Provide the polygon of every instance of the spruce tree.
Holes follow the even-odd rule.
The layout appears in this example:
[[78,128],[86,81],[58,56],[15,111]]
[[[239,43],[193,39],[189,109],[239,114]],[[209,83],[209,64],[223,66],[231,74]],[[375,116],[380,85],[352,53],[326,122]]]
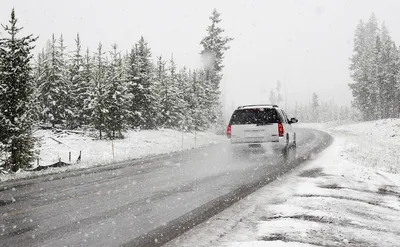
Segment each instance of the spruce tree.
[[117,51],[117,46],[115,43],[112,47],[111,57],[111,61],[107,69],[106,79],[105,98],[105,127],[109,138],[114,139],[123,137],[122,133],[126,128],[127,120],[129,116],[127,110],[126,89],[125,84],[123,80],[123,73],[122,60],[120,55]]
[[63,124],[63,127],[69,129],[73,129],[77,127],[76,116],[77,116],[75,108],[75,95],[74,95],[72,83],[69,72],[69,56],[66,51],[66,47],[64,44],[64,39],[61,33],[58,43],[58,49],[60,65],[60,75],[61,73],[60,82],[60,94],[62,95],[62,99],[60,99],[62,120]]
[[33,123],[32,114],[32,100],[34,83],[31,75],[32,69],[30,64],[32,57],[31,52],[35,47],[31,44],[37,39],[30,35],[23,37],[18,37],[18,34],[22,28],[17,27],[17,20],[14,9],[11,12],[11,18],[8,25],[2,26],[9,37],[0,39],[0,136],[0,141],[5,152],[10,154],[9,158],[6,160],[5,165],[15,171],[20,169],[29,165],[33,158],[34,138],[32,132]]
[[382,45],[381,53],[379,57],[382,68],[381,80],[379,85],[380,93],[380,99],[382,106],[381,105],[382,118],[396,117],[396,96],[397,98],[396,90],[396,86],[399,69],[399,56],[397,48],[395,44],[392,40],[386,28],[386,32],[381,34],[381,39],[386,41]]
[[283,100],[281,93],[281,90],[282,86],[280,81],[277,81],[276,92],[277,92],[276,99],[277,104],[280,105],[280,104]]
[[158,126],[164,128],[170,127],[170,115],[171,103],[170,94],[169,90],[170,90],[167,76],[167,72],[165,66],[166,66],[166,62],[161,56],[157,58],[157,62],[154,75],[154,82],[157,92],[159,96],[157,100],[158,102],[158,111],[159,115],[157,123]]
[[319,113],[320,105],[318,97],[318,95],[314,92],[312,96],[312,108],[311,106],[312,112],[312,121],[315,122],[320,122],[320,118]]
[[366,42],[366,31],[364,22],[360,21],[356,29],[354,40],[354,45],[353,54],[351,58],[351,63],[350,67],[351,75],[354,81],[353,83],[349,84],[351,90],[354,98],[354,106],[360,109],[366,120],[366,115],[367,93],[367,79]]
[[206,72],[203,70],[198,71],[194,70],[194,71],[190,73],[190,98],[188,104],[190,111],[191,116],[190,129],[198,131],[199,130],[204,130],[209,127],[207,107],[206,106],[207,97],[206,92],[204,89],[203,83],[206,79]]
[[127,103],[128,109],[130,113],[129,120],[130,126],[134,128],[139,128],[144,121],[142,117],[138,99],[137,96],[141,94],[139,87],[139,61],[137,51],[137,46],[134,46],[131,50],[127,55],[125,59],[125,73],[126,77],[127,99]]
[[369,65],[370,67],[368,75],[367,94],[367,101],[365,105],[365,109],[367,110],[367,114],[368,120],[372,120],[381,118],[382,108],[381,100],[381,96],[382,84],[381,83],[383,78],[382,63],[381,57],[382,53],[382,45],[380,37],[376,35],[376,40],[374,49],[371,57],[371,61]]
[[354,40],[354,51],[351,60],[350,71],[354,82],[349,85],[355,98],[354,105],[362,112],[364,120],[371,120],[376,118],[378,113],[377,107],[379,96],[378,81],[379,79],[377,73],[379,71],[378,64],[379,49],[381,49],[381,41],[377,39],[379,32],[376,18],[374,14],[372,14],[369,20],[366,24],[364,22],[360,21],[357,27]]
[[271,89],[270,91],[269,100],[271,104],[277,104],[277,98],[274,90]]
[[156,102],[154,92],[151,90],[154,88],[151,84],[153,76],[152,74],[153,70],[153,65],[151,61],[151,53],[147,43],[142,36],[137,45],[136,53],[137,59],[138,71],[137,86],[137,90],[134,96],[134,104],[136,108],[136,113],[140,116],[142,121],[139,126],[140,128],[149,129],[154,129],[156,126],[156,119],[153,117],[156,113],[156,106],[152,103]]
[[43,48],[41,52],[39,53],[35,62],[33,74],[34,82],[34,99],[33,109],[34,107],[33,113],[34,111],[33,116],[35,120],[35,122],[39,122],[43,121],[43,113],[42,115],[43,110],[42,103],[40,99],[41,97],[40,92],[41,92],[40,88],[44,79],[45,79],[45,65],[47,61],[45,60],[47,59],[44,48]]
[[82,125],[88,126],[91,122],[92,113],[91,102],[93,101],[94,97],[94,93],[93,89],[95,88],[93,77],[93,66],[94,68],[93,62],[91,58],[89,48],[87,48],[84,56],[83,63],[83,70],[81,74],[83,87],[87,89],[85,90],[82,89],[81,95],[83,99],[83,108],[80,112],[81,115],[79,117]]
[[222,78],[222,71],[224,67],[223,62],[224,54],[229,48],[228,43],[234,39],[224,36],[223,35],[224,31],[219,25],[221,21],[220,17],[220,13],[215,9],[214,9],[209,19],[211,20],[211,25],[207,29],[207,36],[202,39],[200,43],[204,49],[201,51],[201,55],[204,65],[205,71],[205,79],[211,87],[212,91],[208,96],[207,105],[211,112],[210,118],[213,124],[220,122],[223,118],[219,113],[221,109],[219,100],[220,94],[220,82]]
[[[86,108],[85,101],[89,100],[90,93],[90,89],[89,85],[90,79],[90,57],[88,62],[89,65],[85,64],[84,58],[81,52],[81,43],[79,34],[77,34],[75,41],[76,47],[72,55],[71,62],[69,68],[69,77],[71,88],[71,98],[73,99],[71,102],[71,106],[73,114],[73,118],[72,127],[80,127],[88,122],[88,118],[86,112]],[[84,67],[88,65],[89,67]]]
[[63,81],[63,68],[64,64],[61,58],[60,50],[57,45],[57,41],[55,38],[54,33],[50,42],[49,40],[47,51],[46,58],[47,56],[46,62],[44,66],[44,77],[40,87],[40,94],[41,102],[43,109],[43,114],[44,120],[50,122],[54,128],[56,124],[61,124],[65,122],[65,98],[68,90],[65,79]]
[[157,61],[157,65],[155,71],[155,82],[157,85],[157,90],[156,90],[158,97],[158,111],[160,114],[159,126],[167,128],[173,128],[178,127],[182,117],[183,98],[180,96],[181,94],[179,86],[178,75],[176,65],[172,57],[170,61],[169,60],[168,68],[166,68],[167,61],[166,63],[160,56]]
[[106,99],[107,95],[106,86],[106,74],[105,74],[107,66],[104,57],[104,53],[102,50],[102,45],[100,42],[97,49],[97,53],[95,53],[95,62],[93,70],[93,89],[92,87],[93,94],[90,106],[89,105],[89,110],[91,113],[91,124],[95,129],[99,131],[99,138],[102,139],[103,135],[106,130],[106,118],[107,110]]
[[170,127],[176,128],[180,127],[183,119],[185,107],[186,107],[183,96],[184,96],[184,90],[182,87],[182,82],[178,71],[177,70],[177,66],[173,58],[173,57],[170,58],[168,70],[169,72],[168,78],[170,90],[169,90],[171,97],[170,96],[171,102],[170,101],[171,106],[170,123],[171,123]]
[[179,128],[183,131],[188,131],[190,128],[190,124],[192,121],[192,116],[190,112],[191,89],[190,84],[190,77],[186,68],[184,66],[179,72],[177,78],[178,85],[179,91],[178,98],[182,105],[179,109],[181,114],[181,118],[179,124]]

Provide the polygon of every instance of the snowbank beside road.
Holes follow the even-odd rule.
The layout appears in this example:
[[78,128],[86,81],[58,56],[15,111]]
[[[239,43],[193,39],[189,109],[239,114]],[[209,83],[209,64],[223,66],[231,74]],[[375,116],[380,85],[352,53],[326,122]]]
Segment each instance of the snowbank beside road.
[[328,130],[335,138],[334,143],[313,160],[296,171],[284,176],[249,196],[233,206],[166,245],[168,247],[177,246],[326,246],[398,246],[400,231],[400,205],[399,200],[400,192],[399,155],[391,150],[400,150],[398,135],[400,119],[393,119],[335,127]]
[[[38,172],[32,172],[22,171],[15,174],[0,174],[0,181],[16,179],[44,174],[80,169],[133,159],[143,158],[148,156],[168,153],[195,148],[219,142],[226,140],[225,136],[220,136],[209,132],[183,133],[175,130],[166,129],[162,130],[128,131],[125,135],[125,139],[111,141],[109,140],[95,140],[89,136],[77,133],[67,132],[54,133],[50,130],[40,130],[35,133],[35,137],[40,138],[40,146],[37,148],[39,153],[39,165],[46,166],[61,161],[69,163],[69,154],[71,151],[71,162],[73,165],[61,168],[52,168]],[[75,164],[80,153],[81,153],[81,163]]]
[[372,167],[392,173],[400,173],[400,119],[386,119],[384,120],[374,121],[348,125],[336,127],[332,131],[345,135],[348,143],[343,153],[354,163],[365,166]]

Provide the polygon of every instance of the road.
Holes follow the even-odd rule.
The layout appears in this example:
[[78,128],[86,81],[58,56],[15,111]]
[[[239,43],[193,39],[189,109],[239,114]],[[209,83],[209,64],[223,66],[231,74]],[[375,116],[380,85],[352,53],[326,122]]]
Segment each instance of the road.
[[292,169],[330,143],[330,135],[314,130],[298,129],[296,157],[291,154],[289,159],[275,153],[266,147],[250,149],[246,146],[241,146],[232,150],[228,142],[184,152],[150,158],[80,171],[71,172],[0,184],[0,246],[153,246],[160,245],[227,207],[260,187],[275,179],[280,175]]

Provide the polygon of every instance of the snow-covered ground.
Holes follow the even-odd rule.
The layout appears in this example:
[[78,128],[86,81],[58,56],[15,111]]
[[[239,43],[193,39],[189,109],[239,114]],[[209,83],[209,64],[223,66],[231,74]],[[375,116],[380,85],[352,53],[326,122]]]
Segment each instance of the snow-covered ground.
[[166,245],[167,247],[176,246],[400,246],[400,167],[400,119],[384,120],[333,127],[318,125],[314,127],[330,132],[335,139],[332,145],[312,160],[295,171],[282,177],[256,192],[219,214]]
[[[168,153],[195,148],[215,143],[226,140],[225,136],[216,135],[210,132],[185,133],[182,138],[182,133],[178,131],[169,129],[161,130],[127,131],[124,139],[111,141],[109,140],[95,140],[86,134],[82,134],[63,131],[59,133],[55,133],[50,130],[39,130],[35,132],[35,137],[40,138],[40,144],[37,148],[40,166],[46,166],[60,161],[73,164],[70,166],[59,168],[52,168],[38,172],[22,171],[15,174],[0,174],[0,181],[16,179],[43,174],[55,173],[108,164],[121,161],[141,158],[149,156]],[[81,151],[81,163],[75,164],[79,155]],[[71,162],[69,162],[69,154],[71,151]],[[37,160],[34,165],[37,166]]]

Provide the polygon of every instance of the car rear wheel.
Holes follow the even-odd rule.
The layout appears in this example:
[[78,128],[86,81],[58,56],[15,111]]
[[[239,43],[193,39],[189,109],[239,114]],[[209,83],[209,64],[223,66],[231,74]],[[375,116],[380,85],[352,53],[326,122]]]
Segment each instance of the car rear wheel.
[[296,137],[296,133],[294,133],[293,140],[293,147],[296,147],[297,146]]
[[290,147],[289,135],[286,136],[286,141],[282,150],[282,153],[284,156],[287,155],[288,152]]

